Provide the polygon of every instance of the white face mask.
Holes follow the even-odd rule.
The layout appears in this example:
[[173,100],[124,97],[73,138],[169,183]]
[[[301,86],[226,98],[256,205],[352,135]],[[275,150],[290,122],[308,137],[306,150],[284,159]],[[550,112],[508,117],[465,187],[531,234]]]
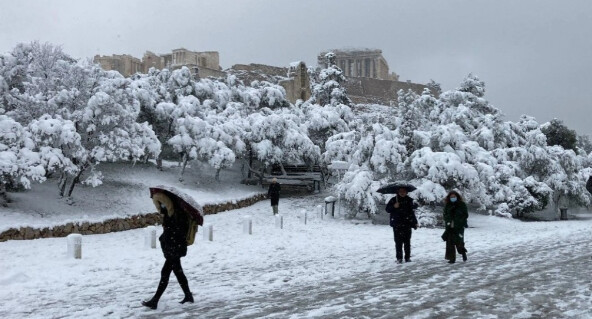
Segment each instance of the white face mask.
[[456,203],[457,199],[456,197],[452,197],[451,196],[450,201],[454,203],[455,201]]

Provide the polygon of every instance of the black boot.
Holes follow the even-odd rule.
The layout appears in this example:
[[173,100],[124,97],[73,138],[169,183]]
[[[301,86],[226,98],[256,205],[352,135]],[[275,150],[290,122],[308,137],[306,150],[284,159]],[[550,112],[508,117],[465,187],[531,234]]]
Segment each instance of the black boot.
[[179,303],[183,304],[187,302],[193,303],[194,301],[194,299],[191,292],[187,293],[186,292],[184,299]]
[[153,299],[146,301],[142,301],[141,305],[142,304],[144,306],[154,310],[157,309],[158,300]]
[[448,263],[450,264],[454,264],[455,262],[455,260],[449,260]]
[[463,255],[462,256],[463,262],[466,262],[467,260],[467,253],[465,252],[461,254]]

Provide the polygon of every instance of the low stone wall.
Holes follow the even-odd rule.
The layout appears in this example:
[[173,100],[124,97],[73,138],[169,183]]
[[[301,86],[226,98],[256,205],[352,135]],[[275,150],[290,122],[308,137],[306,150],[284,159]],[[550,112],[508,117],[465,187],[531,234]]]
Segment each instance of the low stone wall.
[[[79,233],[84,235],[95,234],[101,234],[140,228],[161,223],[161,217],[159,213],[148,213],[150,214],[137,215],[126,217],[110,219],[100,222],[75,222],[51,227],[39,228],[26,227],[12,228],[0,233],[0,242],[11,240],[27,240],[41,238],[60,237],[64,237],[72,233]],[[203,208],[205,216],[225,211],[247,207],[266,198],[266,194],[260,194],[241,200],[218,204],[206,205]]]

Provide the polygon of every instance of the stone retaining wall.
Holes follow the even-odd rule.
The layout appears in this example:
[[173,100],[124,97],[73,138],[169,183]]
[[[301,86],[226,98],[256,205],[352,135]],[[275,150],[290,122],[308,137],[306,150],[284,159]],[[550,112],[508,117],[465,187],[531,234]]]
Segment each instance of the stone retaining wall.
[[[69,223],[57,226],[41,228],[24,227],[16,228],[12,228],[0,233],[0,242],[11,240],[25,240],[41,238],[60,237],[64,237],[72,233],[79,233],[84,235],[95,234],[102,234],[106,233],[140,228],[161,223],[161,216],[157,213],[149,213],[149,214],[129,216],[129,217],[110,219],[100,222],[81,222]],[[266,194],[259,194],[252,197],[240,200],[219,204],[205,205],[203,208],[205,215],[209,215],[230,210],[247,207],[266,198]]]

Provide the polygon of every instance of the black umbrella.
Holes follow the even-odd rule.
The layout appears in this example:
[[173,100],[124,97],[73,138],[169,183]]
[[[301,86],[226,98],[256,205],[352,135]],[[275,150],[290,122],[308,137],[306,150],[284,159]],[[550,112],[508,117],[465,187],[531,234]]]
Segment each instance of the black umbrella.
[[160,186],[150,187],[150,197],[157,193],[162,193],[168,196],[175,204],[192,218],[197,221],[198,225],[203,225],[203,209],[192,197],[176,188],[171,186],[167,186],[159,185]]
[[417,189],[413,185],[401,183],[391,183],[393,184],[389,184],[382,187],[377,190],[378,193],[387,194],[394,194],[398,193],[399,189],[403,188],[407,190],[407,192],[411,192]]

